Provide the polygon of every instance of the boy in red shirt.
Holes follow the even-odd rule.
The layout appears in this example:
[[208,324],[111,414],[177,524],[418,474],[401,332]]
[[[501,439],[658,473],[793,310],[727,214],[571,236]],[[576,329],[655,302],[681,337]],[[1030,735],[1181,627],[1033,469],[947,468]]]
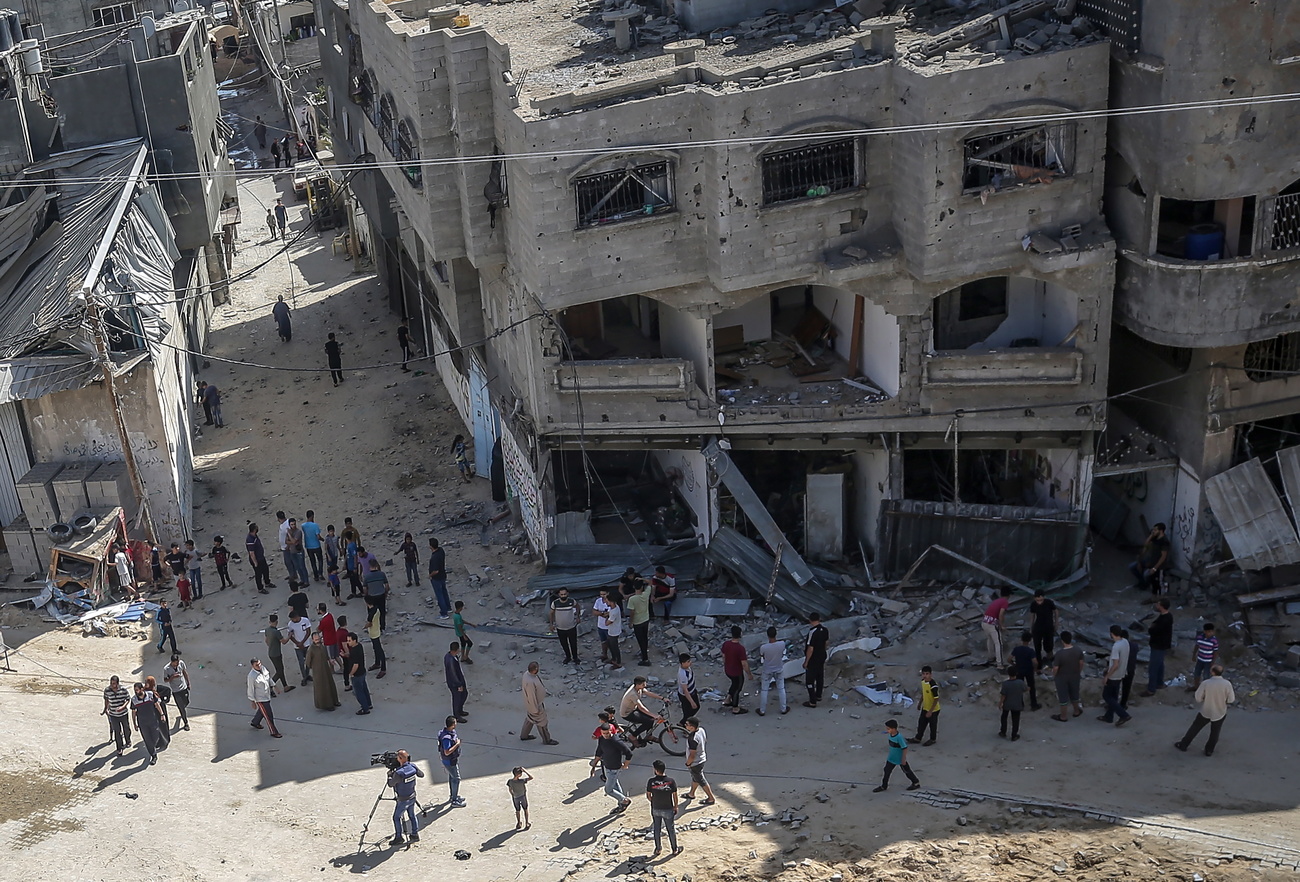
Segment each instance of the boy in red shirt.
[[748,710],[740,706],[745,679],[754,679],[748,663],[747,652],[740,640],[742,629],[735,625],[731,629],[731,637],[723,643],[721,650],[724,662],[724,672],[731,681],[727,699],[722,706],[732,708],[732,715],[747,714]]
[[317,628],[322,638],[322,643],[326,648],[331,665],[334,666],[339,660],[339,651],[338,632],[334,617],[328,610],[326,602],[319,602],[316,610],[320,616]]

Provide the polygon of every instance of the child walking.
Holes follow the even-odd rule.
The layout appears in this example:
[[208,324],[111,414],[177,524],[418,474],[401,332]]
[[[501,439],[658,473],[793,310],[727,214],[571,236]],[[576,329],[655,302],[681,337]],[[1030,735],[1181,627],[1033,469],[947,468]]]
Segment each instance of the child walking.
[[883,770],[882,783],[872,791],[878,793],[887,791],[889,780],[895,768],[901,768],[911,782],[907,790],[915,790],[920,788],[920,781],[911,769],[907,759],[907,742],[898,729],[898,725],[896,719],[889,719],[885,724],[887,730],[889,750]]
[[329,565],[327,573],[327,579],[336,605],[346,605],[346,601],[341,598],[341,582],[337,560],[334,562]]
[[467,635],[465,630],[466,624],[473,625],[465,620],[463,616],[463,610],[465,605],[463,601],[455,601],[452,620],[456,635],[462,651],[460,659],[462,664],[474,664],[469,655],[473,643]]
[[[938,686],[933,677],[932,668],[928,665],[921,668],[921,701],[915,741],[928,747],[936,743],[937,737],[937,719],[940,712],[940,703]],[[930,735],[929,740],[921,741],[928,730]]]
[[1001,685],[999,704],[1001,715],[1000,737],[1007,737],[1007,727],[1008,715],[1011,719],[1011,741],[1020,740],[1019,732],[1021,715],[1024,708],[1026,685],[1017,666],[1013,665],[1007,668],[1008,679]]
[[529,808],[527,796],[527,784],[534,778],[526,769],[520,766],[515,766],[512,771],[512,778],[505,783],[510,793],[516,816],[516,830],[529,829],[531,825],[529,818]]
[[228,567],[230,556],[229,549],[224,546],[224,540],[222,536],[218,535],[213,538],[213,547],[210,553],[220,579],[220,585],[219,590],[225,590],[228,586],[233,588],[234,584],[230,577]]
[[460,473],[461,478],[463,482],[468,483],[471,481],[472,477],[471,469],[467,454],[467,449],[463,435],[457,434],[452,441],[451,450],[455,463]]

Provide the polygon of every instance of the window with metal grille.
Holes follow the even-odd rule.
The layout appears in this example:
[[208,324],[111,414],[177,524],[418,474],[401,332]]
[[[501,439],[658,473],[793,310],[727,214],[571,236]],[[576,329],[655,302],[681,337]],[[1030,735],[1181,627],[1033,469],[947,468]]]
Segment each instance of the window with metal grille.
[[1077,8],[1078,13],[1103,30],[1113,45],[1129,53],[1139,52],[1141,31],[1141,0],[1079,0]]
[[770,153],[762,156],[763,204],[771,204],[807,198],[821,197],[859,185],[856,141],[850,138]]
[[376,123],[376,127],[380,138],[390,153],[396,154],[394,140],[396,115],[393,101],[390,95],[384,95],[379,104],[378,119]]
[[373,72],[368,71],[361,76],[359,88],[360,92],[360,102],[367,117],[374,125],[378,126],[378,108],[376,80]]
[[396,157],[401,165],[402,172],[414,187],[422,187],[422,171],[419,161],[420,156],[412,128],[405,119],[398,123],[396,142],[397,149]]
[[967,138],[964,147],[963,189],[967,192],[977,192],[990,187],[995,190],[1037,183],[1048,183],[1057,177],[1073,174],[1075,157],[1076,127],[1072,122],[1058,125],[1026,127]]
[[183,65],[185,72],[187,81],[193,81],[196,74],[193,58],[188,48],[182,53]]
[[666,161],[576,178],[574,184],[578,227],[602,224],[668,212],[675,208],[669,165]]
[[1300,371],[1300,333],[1289,333],[1270,339],[1249,344],[1246,349],[1244,357],[1244,367],[1247,377],[1254,382],[1264,382],[1293,375]]
[[1300,181],[1296,181],[1281,191],[1275,200],[1271,250],[1284,250],[1300,247]]
[[120,4],[100,7],[92,10],[92,19],[94,27],[101,27],[134,22],[136,18],[134,4],[129,2]]

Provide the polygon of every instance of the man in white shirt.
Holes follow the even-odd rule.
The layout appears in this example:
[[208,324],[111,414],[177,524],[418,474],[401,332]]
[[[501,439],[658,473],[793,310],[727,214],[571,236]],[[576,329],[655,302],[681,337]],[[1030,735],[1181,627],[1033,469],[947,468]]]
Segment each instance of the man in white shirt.
[[1210,734],[1204,750],[1206,757],[1211,756],[1217,744],[1220,732],[1228,710],[1228,705],[1235,702],[1235,694],[1231,683],[1222,677],[1224,669],[1221,664],[1214,664],[1211,668],[1211,676],[1202,682],[1196,691],[1195,698],[1200,706],[1199,711],[1183,738],[1173,745],[1181,751],[1186,752],[1192,741],[1206,725],[1210,725]]
[[706,798],[701,804],[706,806],[714,804],[716,800],[709,784],[704,775],[704,767],[707,760],[706,749],[707,737],[705,731],[694,716],[683,721],[688,739],[688,749],[686,763],[691,775],[691,787],[689,792],[681,798],[682,802],[694,799],[697,788],[703,788]]
[[644,705],[643,698],[648,697],[664,701],[663,697],[647,689],[647,677],[639,676],[634,679],[633,684],[624,694],[618,708],[619,716],[630,724],[628,730],[632,737],[640,744],[645,735],[651,730],[658,721],[657,715]]
[[1121,703],[1121,694],[1123,681],[1127,674],[1129,658],[1129,642],[1124,637],[1124,631],[1119,625],[1111,625],[1110,632],[1112,643],[1102,696],[1106,709],[1105,713],[1096,719],[1106,723],[1114,722],[1116,726],[1122,726],[1130,721],[1131,717]]
[[785,687],[784,669],[786,648],[786,641],[778,640],[776,626],[770,626],[767,632],[768,641],[759,647],[761,688],[757,713],[761,716],[765,716],[769,689],[775,686],[782,714],[789,712]]
[[296,571],[288,553],[287,538],[290,527],[285,511],[277,511],[276,516],[278,523],[278,543],[290,583],[296,581]]
[[621,651],[619,645],[619,638],[621,637],[623,616],[620,607],[616,604],[612,604],[605,614],[608,652],[609,652],[609,664],[614,672],[619,672],[624,670],[621,658]]
[[606,663],[609,658],[607,622],[607,613],[614,605],[610,599],[608,589],[602,588],[597,599],[593,605],[593,612],[597,621],[597,627],[601,648],[601,663]]
[[294,612],[290,614],[290,621],[285,630],[287,639],[293,646],[298,662],[303,686],[312,681],[311,675],[306,663],[306,654],[310,646],[311,622],[306,617]]
[[170,689],[172,698],[176,705],[184,730],[189,732],[190,728],[188,721],[187,712],[189,700],[190,681],[185,663],[180,658],[179,653],[173,653],[170,662],[163,669],[163,682]]
[[119,547],[114,556],[114,563],[118,576],[119,584],[124,594],[130,596],[132,600],[139,600],[141,596],[136,587],[129,558],[124,549]]
[[271,699],[276,694],[270,672],[266,670],[259,658],[252,658],[250,662],[250,670],[247,680],[247,697],[256,711],[249,725],[257,729],[263,729],[262,721],[265,721],[272,737],[277,738],[282,737],[276,728],[271,705]]

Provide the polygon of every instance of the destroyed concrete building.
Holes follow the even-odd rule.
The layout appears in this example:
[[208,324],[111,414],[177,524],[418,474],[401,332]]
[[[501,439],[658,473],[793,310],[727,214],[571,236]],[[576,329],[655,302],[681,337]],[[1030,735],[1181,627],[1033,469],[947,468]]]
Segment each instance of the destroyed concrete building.
[[[723,526],[757,538],[756,513],[706,462],[705,445],[718,445],[791,549],[814,560],[871,557],[881,576],[899,576],[929,544],[973,551],[1015,579],[1056,579],[1081,563],[1095,435],[1104,424],[1115,249],[1101,212],[1111,47],[1097,23],[1048,1],[969,5],[907,4],[906,16],[869,18],[850,5],[765,14],[768,3],[729,3],[726,24],[690,38],[688,19],[630,5],[538,1],[429,9],[415,3],[323,2],[319,24],[328,111],[340,164],[366,164],[350,176],[352,231],[377,262],[394,310],[407,319],[474,435],[476,463],[516,502],[533,545],[711,537]],[[954,562],[935,556],[932,576]]]
[[[1099,450],[1094,519],[1125,541],[1140,541],[1155,522],[1169,523],[1175,566],[1184,570],[1232,556],[1246,569],[1300,562],[1300,544],[1282,497],[1296,510],[1300,431],[1300,300],[1300,118],[1292,101],[1278,102],[1267,97],[1300,92],[1300,5],[1285,0],[1245,4],[1147,0],[1112,53],[1112,97],[1118,109],[1209,101],[1224,104],[1212,111],[1122,115],[1110,120],[1105,213],[1119,245],[1111,381],[1115,393],[1136,392],[1112,405],[1112,426]],[[1114,431],[1118,419],[1133,428]]]

